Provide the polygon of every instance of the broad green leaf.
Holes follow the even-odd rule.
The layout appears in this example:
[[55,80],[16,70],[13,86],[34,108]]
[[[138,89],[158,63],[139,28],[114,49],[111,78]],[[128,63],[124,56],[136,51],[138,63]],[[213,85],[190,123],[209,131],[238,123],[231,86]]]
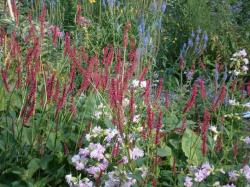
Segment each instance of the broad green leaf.
[[93,114],[93,113],[95,110],[96,103],[96,99],[94,94],[90,94],[86,99],[84,106],[84,114],[85,116],[83,117],[90,118],[91,118]]
[[182,138],[182,149],[185,154],[185,155],[188,159],[189,164],[198,165],[200,165],[203,160],[203,155],[202,157],[201,149],[202,141],[200,137],[195,134],[192,130],[188,129],[187,128]]
[[169,146],[163,146],[165,147],[158,148],[157,151],[157,155],[161,157],[165,157],[170,156],[172,155],[172,151],[171,148],[167,147]]
[[35,158],[31,160],[28,165],[28,173],[31,178],[33,175],[40,167],[41,160],[37,158]]

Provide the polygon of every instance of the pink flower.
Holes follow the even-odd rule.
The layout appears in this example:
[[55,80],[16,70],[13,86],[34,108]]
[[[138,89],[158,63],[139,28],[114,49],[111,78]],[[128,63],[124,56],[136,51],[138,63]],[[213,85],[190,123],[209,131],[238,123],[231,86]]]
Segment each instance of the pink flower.
[[98,160],[99,161],[103,159],[104,159],[104,155],[103,155],[105,151],[105,148],[99,143],[96,144],[90,143],[89,148],[90,151],[91,149],[90,156],[92,158],[94,158]]
[[130,151],[130,156],[132,160],[135,160],[144,156],[144,151],[136,147],[131,151],[130,149],[129,153]]

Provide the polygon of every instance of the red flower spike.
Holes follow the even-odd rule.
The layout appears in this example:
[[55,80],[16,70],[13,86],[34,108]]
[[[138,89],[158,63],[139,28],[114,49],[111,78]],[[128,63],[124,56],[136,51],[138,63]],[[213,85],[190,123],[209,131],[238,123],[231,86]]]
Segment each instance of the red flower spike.
[[74,98],[73,95],[70,99],[70,110],[69,110],[73,117],[75,117],[77,113],[77,108],[75,104]]
[[250,79],[247,84],[247,88],[248,96],[250,96]]
[[146,73],[147,75],[148,69],[147,67],[144,67],[140,75],[139,74],[139,79],[138,79],[140,82],[144,80],[145,78]]
[[117,51],[116,58],[117,64],[116,62],[115,69],[116,74],[120,74],[122,70],[122,56],[120,47]]
[[226,94],[227,89],[225,84],[223,84],[221,90],[221,91],[218,97],[214,99],[212,106],[213,109],[216,109],[218,106],[219,105],[224,102],[224,101]]
[[41,37],[44,38],[44,36],[45,32],[44,34],[45,20],[47,11],[46,4],[47,3],[43,2],[43,6],[42,11],[40,17],[39,15],[40,27]]
[[53,98],[55,102],[58,102],[59,97],[60,93],[60,82],[57,78],[54,94],[53,92]]
[[76,21],[76,22],[79,26],[81,24],[81,20],[80,22],[81,16],[81,6],[79,2],[77,5]]
[[238,146],[236,142],[233,146],[233,153],[234,159],[237,159],[238,151]]
[[16,25],[18,26],[19,22],[19,13],[16,6],[16,1],[14,0],[11,1],[12,6],[12,10],[15,18]]
[[189,99],[185,106],[183,110],[183,113],[185,113],[189,111],[193,106],[195,104],[197,93],[197,86],[198,85],[194,84],[192,90],[191,98]]
[[157,146],[160,142],[160,132],[162,125],[162,120],[163,114],[161,110],[160,113],[159,113],[156,127],[156,130],[155,143]]
[[4,87],[7,92],[9,92],[10,91],[8,81],[7,72],[6,68],[5,70],[3,69],[1,69],[1,75]]
[[203,156],[205,156],[207,151],[206,143],[207,139],[207,132],[209,127],[210,119],[210,114],[208,110],[209,109],[205,109],[203,120],[203,123],[201,128],[202,138],[202,152]]
[[204,82],[202,79],[199,79],[198,82],[199,84],[201,97],[203,101],[206,99],[206,92]]
[[58,102],[56,110],[55,116],[56,120],[58,116],[59,114],[59,113],[63,107],[66,101],[67,97],[67,89],[66,84],[64,84],[63,91],[62,95]]
[[147,111],[147,123],[149,132],[148,132],[151,137],[151,135],[153,127],[154,118],[154,114],[150,106],[148,104]]
[[185,62],[183,56],[180,56],[179,61],[179,65],[181,70],[183,71],[185,67]]
[[216,152],[220,152],[222,149],[222,138],[219,136],[216,142],[215,149]]
[[170,93],[168,92],[166,92],[165,97],[165,106],[166,110],[168,110],[170,105]]
[[65,57],[68,53],[69,56],[71,49],[70,44],[71,46],[70,42],[71,44],[70,39],[70,37],[68,32],[67,31],[65,35],[64,50],[64,55]]
[[129,108],[130,118],[131,122],[133,122],[135,111],[135,102],[134,95],[134,91],[132,88],[131,93],[131,95],[129,103]]
[[144,93],[143,92],[144,100],[145,104],[148,105],[150,101],[150,80],[147,80],[146,83],[146,87]]
[[126,48],[127,48],[128,44],[128,32],[131,27],[131,23],[129,22],[127,22],[124,29],[123,40],[123,47]]

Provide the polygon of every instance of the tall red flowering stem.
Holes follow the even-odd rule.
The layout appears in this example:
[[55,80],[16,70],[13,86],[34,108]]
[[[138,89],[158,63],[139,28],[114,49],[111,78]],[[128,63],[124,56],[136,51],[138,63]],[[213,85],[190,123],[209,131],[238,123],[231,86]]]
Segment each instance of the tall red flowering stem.
[[201,129],[202,137],[202,146],[201,148],[203,156],[205,156],[207,151],[206,140],[207,142],[207,132],[209,127],[210,119],[210,114],[207,108],[206,108],[204,113],[203,122]]

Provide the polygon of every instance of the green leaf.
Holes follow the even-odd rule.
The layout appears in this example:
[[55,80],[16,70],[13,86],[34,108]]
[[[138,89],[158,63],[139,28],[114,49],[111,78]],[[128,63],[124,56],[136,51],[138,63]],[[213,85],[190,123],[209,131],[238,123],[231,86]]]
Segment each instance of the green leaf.
[[28,165],[28,173],[31,178],[33,175],[40,167],[41,160],[37,158],[35,158],[31,160]]
[[172,151],[171,148],[167,147],[169,146],[165,146],[161,148],[158,148],[157,151],[157,155],[161,157],[165,157],[170,156],[172,155]]
[[2,111],[6,110],[6,106],[7,108],[6,103],[6,97],[5,99],[6,96],[4,88],[2,88],[4,87],[0,88],[0,111]]
[[96,103],[96,99],[94,94],[90,94],[86,99],[85,103],[83,108],[85,109],[84,112],[85,116],[83,117],[90,118],[91,118],[93,114],[93,113],[95,110]]
[[188,129],[187,128],[182,138],[182,149],[185,154],[185,155],[188,159],[189,164],[200,165],[203,160],[203,157],[201,152],[201,148],[202,142],[200,136],[197,136],[192,130]]
[[109,128],[115,128],[114,125],[113,125],[111,120],[107,118],[105,118],[104,121],[106,127]]

